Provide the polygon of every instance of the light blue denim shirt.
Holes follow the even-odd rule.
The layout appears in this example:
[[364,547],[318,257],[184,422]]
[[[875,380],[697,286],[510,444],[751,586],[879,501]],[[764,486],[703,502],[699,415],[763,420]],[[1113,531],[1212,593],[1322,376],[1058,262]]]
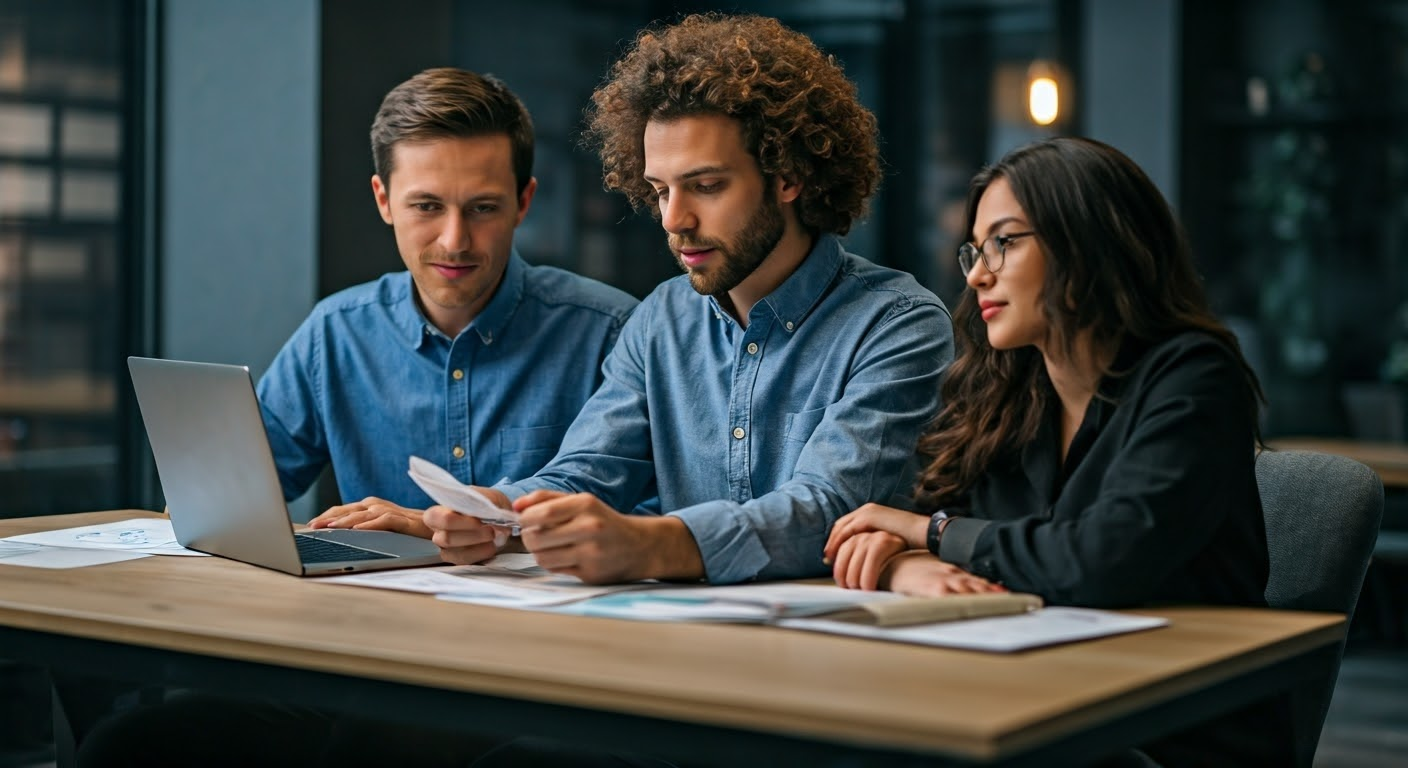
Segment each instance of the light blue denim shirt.
[[463,482],[483,485],[530,476],[552,458],[568,426],[601,381],[600,367],[637,300],[609,286],[555,268],[530,266],[513,253],[498,291],[471,324],[452,340],[426,321],[414,299],[410,273],[396,272],[321,300],[279,353],[258,384],[258,396],[285,497],[301,496],[330,460],[344,503],[374,495],[414,509],[433,503],[407,475],[408,457],[415,454],[441,465]]
[[824,236],[789,279],[751,309],[745,330],[710,297],[699,296],[682,275],[661,285],[637,308],[604,366],[605,381],[568,432],[559,455],[531,479],[497,486],[512,498],[539,488],[592,493],[618,511],[666,513],[683,519],[699,547],[710,583],[812,576],[826,573],[821,551],[833,520],[870,500],[905,504],[915,475],[914,451],[920,431],[936,412],[940,374],[953,357],[952,328],[946,307],[908,274],[880,267],[843,251],[836,237]]

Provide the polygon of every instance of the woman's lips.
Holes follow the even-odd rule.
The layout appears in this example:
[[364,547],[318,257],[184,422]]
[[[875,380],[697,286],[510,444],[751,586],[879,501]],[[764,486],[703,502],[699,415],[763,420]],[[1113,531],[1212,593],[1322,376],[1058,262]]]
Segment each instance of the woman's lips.
[[1006,305],[1005,303],[992,301],[980,301],[981,318],[986,322],[990,322]]

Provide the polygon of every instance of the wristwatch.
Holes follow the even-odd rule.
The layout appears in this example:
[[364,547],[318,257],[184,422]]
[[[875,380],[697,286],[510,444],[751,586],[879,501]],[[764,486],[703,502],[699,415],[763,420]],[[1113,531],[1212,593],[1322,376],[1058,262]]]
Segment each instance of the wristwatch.
[[953,518],[945,509],[932,514],[927,530],[926,542],[928,550],[935,556],[939,556],[941,540],[944,530]]

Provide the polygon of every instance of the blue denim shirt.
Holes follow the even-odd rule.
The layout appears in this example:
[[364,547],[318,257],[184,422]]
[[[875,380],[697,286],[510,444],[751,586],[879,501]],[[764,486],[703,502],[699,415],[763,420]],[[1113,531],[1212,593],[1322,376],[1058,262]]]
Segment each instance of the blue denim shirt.
[[822,548],[833,520],[870,500],[906,504],[915,472],[914,451],[920,431],[936,412],[940,374],[953,357],[952,327],[944,304],[907,274],[884,268],[845,252],[836,238],[826,235],[785,283],[751,309],[745,330],[710,297],[699,296],[682,275],[661,285],[637,308],[604,366],[605,381],[570,428],[557,457],[531,479],[497,486],[512,498],[539,488],[591,493],[616,510],[673,514],[684,521],[699,547],[710,583],[823,575]]
[[463,482],[483,485],[530,476],[552,458],[568,426],[601,381],[600,367],[637,300],[609,286],[555,268],[529,266],[514,252],[496,294],[470,325],[452,340],[426,321],[415,301],[409,272],[396,272],[340,292],[321,301],[281,350],[257,386],[263,417],[286,498],[302,495],[330,460],[345,503],[376,496],[416,509],[433,503],[407,475],[408,456],[418,455],[443,466]]

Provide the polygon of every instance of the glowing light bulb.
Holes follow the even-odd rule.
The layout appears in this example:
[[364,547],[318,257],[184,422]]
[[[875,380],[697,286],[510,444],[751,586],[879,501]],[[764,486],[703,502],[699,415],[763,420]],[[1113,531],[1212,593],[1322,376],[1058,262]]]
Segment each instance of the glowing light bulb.
[[1059,116],[1059,90],[1056,80],[1049,76],[1037,76],[1030,79],[1029,92],[1029,113],[1032,119],[1036,124],[1044,126],[1050,125],[1056,121]]

